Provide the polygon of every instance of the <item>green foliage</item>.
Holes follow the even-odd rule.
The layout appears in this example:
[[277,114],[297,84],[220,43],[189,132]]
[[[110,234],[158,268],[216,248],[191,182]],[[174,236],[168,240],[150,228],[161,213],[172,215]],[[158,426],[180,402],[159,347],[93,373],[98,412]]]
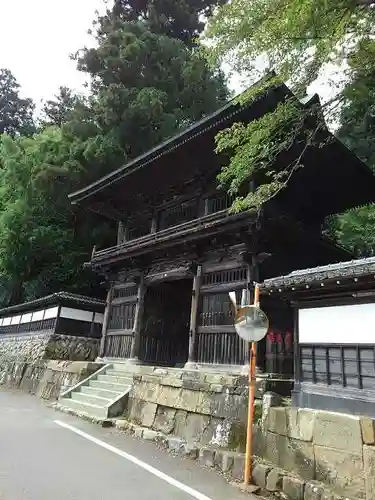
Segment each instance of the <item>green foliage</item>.
[[[221,71],[212,70],[193,39],[202,29],[201,14],[207,14],[218,1],[190,0],[167,0],[143,1],[119,1],[94,23],[95,49],[84,49],[76,54],[78,69],[86,73],[91,81],[91,92],[86,99],[61,86],[57,96],[44,104],[40,132],[26,138],[27,110],[32,113],[31,102],[17,100],[18,84],[8,76],[8,85],[2,88],[0,72],[0,127],[2,103],[11,96],[16,110],[13,122],[8,118],[11,113],[7,109],[5,134],[0,137],[0,301],[4,306],[64,289],[98,296],[101,292],[99,278],[83,268],[84,261],[89,260],[94,243],[99,249],[111,246],[116,242],[116,227],[69,204],[68,194],[116,168],[128,159],[145,151],[190,123],[215,110],[226,100],[228,93]],[[12,95],[7,88],[15,90]]]
[[[305,87],[313,82],[329,63],[341,64],[349,57],[353,57],[358,51],[358,47],[372,33],[375,17],[375,9],[370,8],[371,2],[360,0],[266,0],[232,0],[218,8],[210,20],[206,35],[206,41],[210,42],[208,51],[213,62],[227,62],[243,76],[264,74],[270,69],[275,70],[278,76],[265,84],[271,86],[281,79],[289,84],[298,97],[303,97]],[[278,157],[298,136],[300,124],[306,123],[307,116],[302,108],[292,110],[289,102],[281,105],[247,127],[236,126],[218,137],[219,151],[226,150],[234,154],[229,164],[220,177],[232,192],[238,192],[238,187],[244,180],[255,176],[275,163]],[[269,170],[263,185],[246,199],[236,198],[233,209],[238,210],[261,205],[285,186],[296,166],[294,160],[283,172]],[[247,93],[242,99],[252,99],[266,90],[261,84],[251,94]],[[374,59],[368,56],[367,62],[370,67]],[[309,142],[316,140],[309,134]]]
[[222,74],[218,71],[213,72],[198,51],[190,50],[179,40],[151,32],[142,22],[126,22],[112,16],[101,20],[96,39],[98,44],[97,48],[85,49],[76,55],[79,69],[91,74],[93,95],[91,102],[94,122],[98,124],[101,134],[109,141],[123,150],[127,157],[134,157],[172,135],[181,128],[219,107],[227,97],[227,91]]
[[13,139],[5,135],[1,138],[0,161],[3,166],[0,178],[0,274],[3,283],[13,283],[11,301],[17,301],[65,289],[78,289],[88,291],[98,280],[82,268],[83,261],[88,255],[94,243],[92,234],[89,229],[90,216],[85,222],[81,221],[77,232],[77,220],[66,196],[75,187],[82,173],[82,166],[70,153],[70,143],[64,138],[59,128],[48,128],[31,138],[18,137]]
[[[352,76],[343,93],[345,98],[344,105],[341,110],[340,118],[341,126],[337,133],[338,137],[375,171],[375,69],[373,65],[375,50],[375,42],[369,39],[365,39],[357,46],[357,51],[349,60]],[[330,221],[330,233],[341,244],[354,250],[358,256],[374,255],[375,250],[375,204],[354,209]]]
[[285,81],[289,81],[295,86],[303,88],[315,80],[323,66],[328,63],[342,63],[344,57],[352,53],[358,40],[373,32],[375,12],[370,6],[375,2],[362,0],[272,0],[232,0],[218,9],[215,15],[209,22],[208,36],[214,44],[212,54],[220,60],[225,60],[230,55],[235,66],[240,72],[253,70],[259,56],[263,57],[267,67],[274,69]]
[[0,69],[0,134],[5,133],[12,135],[18,134],[31,135],[35,130],[33,118],[34,105],[31,99],[20,97],[19,92],[20,86],[9,69]]
[[[237,195],[231,210],[237,212],[248,209],[259,209],[263,203],[276,195],[286,184],[294,172],[301,167],[301,154],[291,163],[287,163],[279,169],[275,170],[275,160],[282,151],[290,149],[298,136],[304,133],[304,139],[307,147],[313,139],[313,135],[305,131],[306,113],[294,101],[290,100],[278,105],[274,113],[268,113],[246,125],[237,122],[230,128],[219,133],[216,138],[218,153],[231,151],[231,158],[229,164],[223,168],[219,176],[219,180],[222,186],[226,186],[231,195]],[[246,181],[255,180],[261,181],[256,190],[248,193],[244,196],[238,196],[240,189]]]
[[60,126],[72,120],[74,120],[76,111],[86,106],[86,99],[82,96],[75,94],[72,90],[65,86],[61,86],[58,93],[53,100],[46,100],[42,109],[42,115],[41,124],[43,127],[56,125]]
[[225,0],[115,0],[113,9],[109,10],[106,15],[98,21],[100,25],[105,21],[114,17],[124,22],[129,22],[141,21],[144,26],[153,33],[167,35],[168,37],[180,40],[189,47],[194,45],[197,36],[201,33],[204,28],[204,24],[203,19],[211,15],[213,10],[216,5],[223,4]]

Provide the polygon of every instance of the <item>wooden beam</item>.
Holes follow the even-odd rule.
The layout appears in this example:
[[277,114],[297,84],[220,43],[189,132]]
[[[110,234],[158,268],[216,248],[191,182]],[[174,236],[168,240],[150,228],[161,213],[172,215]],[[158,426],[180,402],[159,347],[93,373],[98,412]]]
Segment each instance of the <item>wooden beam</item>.
[[138,289],[137,296],[137,302],[135,312],[133,328],[133,336],[131,348],[130,358],[135,361],[139,359],[140,341],[143,317],[144,306],[145,292],[146,290],[143,272],[139,277]]
[[112,303],[114,287],[113,286],[111,282],[107,295],[107,297],[105,311],[103,320],[102,331],[102,335],[100,344],[99,355],[101,358],[105,356],[106,339],[107,335],[108,327],[110,319]]
[[189,341],[189,346],[188,363],[196,363],[196,346],[197,330],[198,316],[199,302],[201,281],[202,271],[202,266],[198,265],[194,276],[193,283],[192,295],[191,312],[190,320]]

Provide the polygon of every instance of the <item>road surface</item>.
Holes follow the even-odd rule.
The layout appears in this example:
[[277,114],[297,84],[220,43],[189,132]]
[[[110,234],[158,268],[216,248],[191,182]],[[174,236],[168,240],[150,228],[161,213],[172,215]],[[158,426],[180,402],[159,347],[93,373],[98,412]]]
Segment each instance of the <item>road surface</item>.
[[194,461],[172,457],[167,452],[157,449],[154,443],[143,442],[112,429],[105,429],[46,407],[35,397],[16,392],[0,391],[0,500],[191,500],[250,500],[250,496],[243,493],[226,483],[225,479],[213,471],[200,469]]

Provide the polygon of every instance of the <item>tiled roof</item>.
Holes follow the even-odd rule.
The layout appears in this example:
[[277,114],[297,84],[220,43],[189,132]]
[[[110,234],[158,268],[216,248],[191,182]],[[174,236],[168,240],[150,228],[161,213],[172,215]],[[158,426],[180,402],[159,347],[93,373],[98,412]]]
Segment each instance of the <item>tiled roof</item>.
[[0,317],[13,312],[17,312],[23,310],[30,310],[37,307],[52,304],[58,304],[64,301],[68,301],[76,304],[82,306],[98,308],[102,307],[104,310],[105,302],[96,298],[75,294],[67,292],[59,292],[47,296],[36,299],[31,301],[0,309]]
[[262,289],[267,290],[275,288],[295,286],[333,279],[344,279],[346,278],[366,276],[372,274],[375,276],[375,257],[369,257],[367,258],[359,259],[306,269],[294,271],[287,275],[275,277],[264,281],[261,286]]

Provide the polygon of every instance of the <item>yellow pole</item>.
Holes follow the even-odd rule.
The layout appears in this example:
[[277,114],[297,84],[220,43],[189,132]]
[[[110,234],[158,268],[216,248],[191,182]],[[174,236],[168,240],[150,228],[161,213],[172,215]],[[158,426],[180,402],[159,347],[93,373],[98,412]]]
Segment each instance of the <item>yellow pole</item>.
[[[252,472],[252,442],[253,432],[252,432],[254,417],[255,382],[256,360],[256,343],[254,342],[249,345],[249,392],[248,409],[247,434],[245,460],[244,482],[245,486],[251,483]],[[255,284],[254,303],[255,307],[259,305],[259,285]]]

